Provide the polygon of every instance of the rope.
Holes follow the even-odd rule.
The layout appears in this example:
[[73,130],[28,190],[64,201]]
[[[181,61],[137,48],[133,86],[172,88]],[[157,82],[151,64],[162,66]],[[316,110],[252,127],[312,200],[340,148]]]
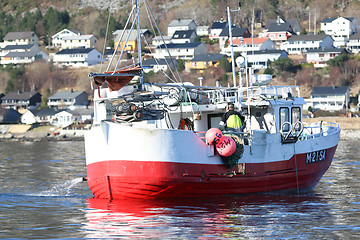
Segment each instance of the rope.
[[295,147],[296,141],[294,144],[293,142],[294,150],[295,164],[296,176],[297,188],[297,192],[298,196],[300,194],[299,185],[298,173],[297,162]]

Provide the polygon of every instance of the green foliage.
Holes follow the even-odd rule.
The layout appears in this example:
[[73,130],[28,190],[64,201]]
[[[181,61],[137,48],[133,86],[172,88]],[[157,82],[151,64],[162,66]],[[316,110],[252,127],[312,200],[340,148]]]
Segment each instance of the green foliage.
[[229,72],[232,71],[232,68],[230,63],[227,58],[228,57],[223,57],[221,60],[220,58],[219,65],[225,72]]
[[112,39],[111,33],[119,29],[122,29],[122,26],[120,22],[116,20],[115,19],[111,14],[109,18],[109,12],[107,11],[105,11],[101,13],[96,20],[96,24],[99,26],[97,35],[103,38],[106,36],[106,30],[108,22],[109,22],[107,35],[108,39]]
[[178,59],[177,70],[180,72],[184,70],[185,70],[185,60],[181,59]]
[[50,7],[45,14],[43,18],[43,25],[45,30],[48,35],[53,34],[67,27],[70,21],[70,16],[68,12],[66,11],[61,12],[55,9],[55,10],[51,7]]
[[14,31],[14,24],[15,20],[13,16],[10,14],[5,13],[7,12],[1,11],[0,12],[0,41],[3,41],[3,37],[9,32]]
[[327,63],[330,67],[343,67],[345,61],[349,60],[349,56],[346,54],[342,54],[334,58],[329,60]]
[[38,22],[38,21],[42,19],[42,17],[41,13],[39,9],[36,9],[38,10],[34,13],[30,13],[29,11],[26,12],[24,16],[19,22],[17,30],[22,31],[32,31],[36,32],[36,26]]
[[47,104],[48,100],[48,99],[52,94],[49,88],[47,88],[45,92],[42,96],[41,101],[39,108],[40,109],[45,109],[49,108]]
[[273,69],[277,72],[288,72],[295,73],[299,70],[301,69],[301,65],[295,65],[293,64],[291,59],[289,58],[279,58],[270,64]]
[[5,72],[6,70],[9,74],[10,78],[7,83],[5,91],[5,93],[8,93],[17,90],[18,83],[21,82],[21,76],[25,73],[25,69],[24,65],[22,65],[19,67],[18,67],[14,65],[9,65],[5,67]]

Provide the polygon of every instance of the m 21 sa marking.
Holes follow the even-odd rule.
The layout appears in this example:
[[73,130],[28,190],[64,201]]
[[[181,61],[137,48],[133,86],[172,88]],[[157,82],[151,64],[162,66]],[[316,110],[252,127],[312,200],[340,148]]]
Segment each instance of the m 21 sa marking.
[[325,148],[325,150],[321,150],[308,153],[307,152],[306,159],[306,164],[309,164],[322,161],[325,160],[326,150]]

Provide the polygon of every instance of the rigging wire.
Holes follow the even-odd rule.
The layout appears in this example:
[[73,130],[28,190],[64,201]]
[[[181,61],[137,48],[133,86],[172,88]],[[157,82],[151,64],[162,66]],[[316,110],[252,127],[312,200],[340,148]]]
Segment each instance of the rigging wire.
[[[161,37],[163,41],[165,43],[165,41],[163,35],[162,35],[158,25],[156,21],[153,13],[149,5],[147,0],[144,0],[144,1],[149,9],[149,11],[155,24],[157,29],[160,34]],[[167,52],[169,54],[171,62],[173,63],[173,66],[175,66],[175,64],[171,56],[169,49],[168,49],[166,44],[165,44],[164,44]],[[182,84],[183,86],[184,84],[178,71],[176,67],[176,72],[178,77],[180,80]],[[165,61],[167,61],[166,59],[165,57]]]
[[[121,60],[123,54],[126,46],[126,45],[125,43],[120,54],[119,58],[115,67],[113,73],[115,73]],[[125,42],[127,43],[130,37],[131,33],[133,30],[135,23],[135,21],[133,21],[132,25],[128,34]],[[138,8],[135,18],[137,18],[139,15],[139,10]],[[118,45],[119,43],[119,42],[123,39],[119,39]],[[123,36],[125,31],[125,29],[122,34]]]
[[[126,29],[134,12],[135,8],[134,4],[133,7],[130,13],[126,23],[120,37],[118,42],[114,50],[114,52],[110,60],[107,68],[106,71],[110,71],[109,70],[114,59],[118,49],[121,41],[125,32]],[[121,56],[118,58],[121,59]]]
[[104,58],[106,46],[108,34],[110,19],[111,13],[110,9],[111,11],[111,0],[109,2],[109,6],[108,11],[109,11],[107,24],[105,36],[103,49],[102,56],[103,56],[101,61],[100,70],[99,72],[102,72],[103,62],[104,64]]

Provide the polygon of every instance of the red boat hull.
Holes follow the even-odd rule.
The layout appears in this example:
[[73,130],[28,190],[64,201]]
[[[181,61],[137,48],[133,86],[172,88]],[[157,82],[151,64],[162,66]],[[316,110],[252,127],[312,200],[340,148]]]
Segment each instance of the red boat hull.
[[185,197],[197,197],[266,192],[284,190],[311,189],[315,187],[330,165],[332,161],[336,148],[335,146],[326,150],[325,159],[318,162],[306,163],[306,154],[298,154],[288,160],[275,162],[263,163],[245,163],[242,165],[243,169],[239,172],[237,165],[232,169],[228,169],[223,165],[199,164],[145,161],[132,161],[122,160],[104,161],[92,163],[87,166],[87,177],[89,186],[95,197],[100,198],[112,199],[135,198],[162,198]]

